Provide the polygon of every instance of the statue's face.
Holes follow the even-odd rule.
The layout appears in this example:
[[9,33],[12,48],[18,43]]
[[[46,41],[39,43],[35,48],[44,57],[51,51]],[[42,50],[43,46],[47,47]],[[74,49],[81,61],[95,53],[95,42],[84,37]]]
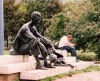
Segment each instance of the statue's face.
[[40,15],[36,14],[32,19],[32,20],[36,26],[39,22],[40,22],[42,17]]

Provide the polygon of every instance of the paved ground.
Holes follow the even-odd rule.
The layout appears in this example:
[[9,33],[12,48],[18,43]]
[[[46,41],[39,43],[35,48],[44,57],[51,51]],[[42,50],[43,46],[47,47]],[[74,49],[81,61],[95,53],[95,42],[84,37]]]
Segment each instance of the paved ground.
[[96,72],[98,71],[93,71],[95,72],[90,72],[76,75],[74,75],[71,77],[65,77],[61,79],[55,80],[56,81],[100,81],[100,71]]

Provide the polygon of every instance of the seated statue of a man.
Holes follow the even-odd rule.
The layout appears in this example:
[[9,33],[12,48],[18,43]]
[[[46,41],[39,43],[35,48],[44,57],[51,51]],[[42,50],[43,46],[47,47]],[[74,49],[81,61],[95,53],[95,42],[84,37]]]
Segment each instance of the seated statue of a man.
[[[40,34],[38,32],[36,28],[39,23],[41,19],[41,17],[42,17],[40,12],[34,11],[31,16],[31,21],[23,25],[17,34],[13,42],[13,46],[10,52],[12,54],[21,55],[25,54],[24,55],[30,54],[28,55],[33,55],[35,58],[37,63],[36,68],[37,69],[45,69],[45,67],[48,68],[53,68],[53,65],[52,67],[51,63],[56,61],[58,57],[59,58],[63,58],[64,57],[60,54],[56,52],[54,47],[49,40],[44,37]],[[42,56],[44,61],[44,65],[43,67],[38,56],[41,54]],[[47,58],[48,54],[51,58],[51,62],[49,63],[48,64]]]
[[[36,11],[34,11],[31,16],[31,21],[23,25],[19,31],[18,32],[13,42],[13,46],[11,51],[10,53],[12,54],[21,55],[25,54],[23,55],[29,54],[33,54],[33,55],[35,58],[37,63],[36,68],[37,69],[44,69],[45,67],[48,68],[52,68],[52,64],[51,66],[47,61],[47,58],[46,58],[48,54],[47,48],[48,48],[49,45],[50,47],[50,41],[46,39],[46,38],[39,34],[36,28],[35,28],[39,23],[41,19],[41,13],[40,13]],[[38,56],[39,54],[43,54],[42,55],[44,62],[44,66],[41,66],[41,64],[40,60]]]

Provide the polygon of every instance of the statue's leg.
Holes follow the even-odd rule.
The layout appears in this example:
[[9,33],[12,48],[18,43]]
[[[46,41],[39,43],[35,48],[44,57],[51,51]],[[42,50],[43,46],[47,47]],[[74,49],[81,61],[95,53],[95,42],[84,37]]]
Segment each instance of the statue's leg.
[[40,53],[40,51],[37,45],[33,47],[35,48],[32,50],[32,53],[35,58],[37,63],[36,68],[37,69],[42,69],[42,64],[41,66],[40,59],[39,60],[38,56]]
[[[39,47],[36,45],[31,49],[31,51],[37,63],[36,65],[36,69],[43,69],[43,70],[47,70],[41,63],[40,60],[38,56],[39,54],[41,54]],[[32,45],[32,44],[31,44]],[[31,46],[32,47],[32,46]]]
[[39,60],[38,56],[40,53],[39,49],[37,45],[34,46],[34,41],[30,41],[29,43],[20,45],[19,52],[21,54],[26,54],[30,53],[30,50],[32,54],[36,60],[37,63],[36,68],[37,69],[46,69],[43,67],[42,66],[40,62],[40,58]]
[[30,43],[26,43],[28,44],[21,44],[19,48],[18,53],[24,55],[29,53],[29,47]]
[[48,53],[46,47],[40,42],[39,41],[38,45],[41,51],[42,56],[44,60],[44,66],[48,68],[55,68],[50,64],[52,63],[48,63],[47,58]]
[[46,49],[44,45],[40,42],[39,41],[38,45],[40,49],[42,56],[44,60],[44,64],[47,64],[47,58],[46,58],[48,54]]

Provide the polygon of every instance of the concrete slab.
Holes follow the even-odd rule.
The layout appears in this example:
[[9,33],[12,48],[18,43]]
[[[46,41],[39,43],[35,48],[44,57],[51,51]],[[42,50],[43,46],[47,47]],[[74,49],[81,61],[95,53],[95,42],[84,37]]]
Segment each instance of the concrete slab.
[[33,56],[23,55],[4,55],[0,56],[0,65],[8,64],[15,63],[25,62],[29,61],[33,61],[34,59],[34,57]]
[[16,73],[20,72],[27,71],[35,69],[36,65],[36,61],[31,61],[29,62],[25,62],[15,63],[3,65],[0,65],[0,74],[9,74]]
[[66,63],[70,64],[71,63],[75,63],[76,61],[76,57],[64,57]]
[[53,76],[64,73],[68,72],[72,69],[69,67],[56,67],[55,69],[41,70],[35,70],[29,71],[21,72],[20,77],[20,79],[29,80],[38,80],[49,77],[49,76]]
[[34,70],[21,72],[20,77],[20,79],[27,80],[38,80],[52,76],[54,76],[59,74],[66,73],[73,70],[75,71],[76,70],[80,70],[84,69],[93,64],[92,62],[79,62],[73,65],[75,65],[75,68],[72,69],[72,68],[64,66],[62,67],[57,67],[53,69],[43,70]]
[[[15,56],[11,55],[2,55],[4,56],[0,56],[0,74],[9,74],[16,73],[24,71],[31,70],[35,69],[36,65],[36,62],[33,56],[31,56],[23,55],[25,56],[21,55],[13,55]],[[67,57],[65,58],[67,63],[74,63],[75,61],[75,57]]]
[[79,61],[81,62],[77,62],[71,65],[75,66],[74,70],[75,69],[76,70],[80,70],[85,69],[90,66],[95,64],[93,63],[95,62],[89,62]]

